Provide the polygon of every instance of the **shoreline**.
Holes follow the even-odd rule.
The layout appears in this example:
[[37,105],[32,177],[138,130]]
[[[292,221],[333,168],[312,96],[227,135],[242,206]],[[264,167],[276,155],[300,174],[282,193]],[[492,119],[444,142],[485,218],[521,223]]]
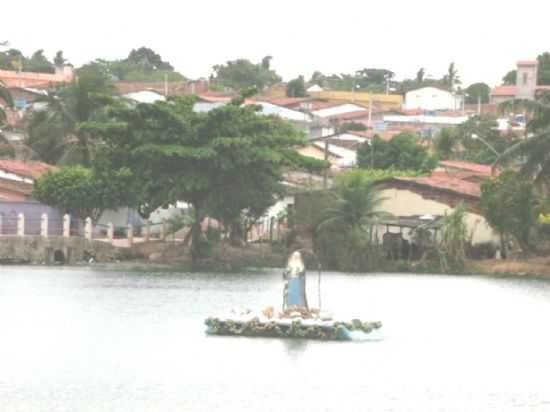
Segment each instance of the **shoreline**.
[[[101,270],[115,272],[124,271],[141,272],[148,271],[153,272],[176,273],[259,273],[269,270],[284,270],[283,265],[238,265],[219,262],[201,262],[194,264],[187,262],[154,262],[140,259],[115,262],[85,263],[69,265],[54,265],[19,263],[8,264],[0,263],[0,269],[14,267],[43,268],[48,269],[57,268],[62,270],[81,269]],[[426,271],[422,270],[385,270],[366,272],[350,272],[326,269],[322,272],[355,275],[419,275],[474,276],[494,278],[537,279],[550,280],[550,266],[547,266],[547,272],[527,271],[504,271],[503,268],[509,266],[513,267],[519,265],[526,267],[530,263],[525,261],[507,261],[505,265],[495,266],[493,259],[484,261],[468,261],[465,270],[449,273],[440,272],[433,270]],[[479,270],[489,264],[494,270]],[[317,269],[310,269],[311,274]]]

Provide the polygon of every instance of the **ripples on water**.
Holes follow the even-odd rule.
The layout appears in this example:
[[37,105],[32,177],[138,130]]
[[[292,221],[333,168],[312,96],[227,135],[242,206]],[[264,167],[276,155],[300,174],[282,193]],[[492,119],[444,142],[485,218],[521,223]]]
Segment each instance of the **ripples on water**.
[[[550,313],[550,282],[542,280],[410,275],[367,275],[323,274],[323,306],[343,316],[384,321],[382,342],[352,343],[278,340],[257,338],[206,337],[202,321],[209,315],[226,313],[233,308],[259,309],[281,303],[281,280],[279,270],[248,274],[192,274],[100,271],[91,269],[0,267],[0,412],[80,411],[108,412],[235,411],[549,411],[550,331],[547,320]],[[316,303],[316,277],[312,274],[308,284],[310,303]]]

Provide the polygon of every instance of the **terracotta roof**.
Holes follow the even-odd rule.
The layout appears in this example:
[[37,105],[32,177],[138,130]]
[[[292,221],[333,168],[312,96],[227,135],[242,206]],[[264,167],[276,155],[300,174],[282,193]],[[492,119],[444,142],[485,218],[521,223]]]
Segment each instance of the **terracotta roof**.
[[27,199],[32,192],[33,189],[33,185],[28,183],[14,181],[12,180],[0,178],[0,200],[19,201]]
[[531,66],[536,65],[538,64],[537,60],[521,60],[523,61],[518,61],[517,64],[519,66]]
[[492,172],[491,166],[474,163],[473,162],[459,161],[445,160],[439,162],[439,165],[445,168],[449,168],[456,169],[463,171],[476,173],[482,175],[491,176]]
[[368,118],[369,114],[369,110],[360,110],[356,111],[328,116],[329,119],[338,120],[347,120],[361,118]]
[[212,103],[221,102],[223,103],[228,102],[232,100],[234,96],[226,94],[222,92],[207,92],[205,93],[201,93],[197,95],[198,99],[207,102]]
[[312,97],[263,97],[259,96],[258,100],[267,102],[284,107],[291,106],[312,100]]
[[0,170],[26,178],[34,179],[38,178],[48,171],[57,169],[57,167],[41,162],[36,161],[28,162],[21,161],[17,160],[0,160]]
[[393,180],[421,187],[450,192],[464,196],[479,198],[480,196],[480,183],[471,182],[450,176],[439,176],[436,175],[428,177],[394,177]]
[[515,96],[517,92],[517,87],[515,86],[499,86],[492,89],[491,95],[496,96]]
[[331,102],[316,100],[312,100],[311,103],[311,110],[314,111],[325,109],[342,105],[344,103],[340,102]]

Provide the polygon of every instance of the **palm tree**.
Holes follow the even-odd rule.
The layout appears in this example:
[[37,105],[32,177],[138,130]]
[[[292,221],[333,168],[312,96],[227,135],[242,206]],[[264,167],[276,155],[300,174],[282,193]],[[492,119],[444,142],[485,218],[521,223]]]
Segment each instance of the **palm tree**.
[[526,175],[532,178],[539,187],[550,189],[550,93],[546,92],[538,95],[536,100],[532,101],[528,100],[516,100],[504,103],[500,105],[499,109],[504,112],[511,112],[525,111],[530,119],[527,125],[527,135],[528,137],[504,151],[496,160],[494,166],[499,166],[512,159],[519,159],[521,162],[521,171]]
[[41,101],[46,104],[45,110],[37,110],[31,118],[27,143],[38,155],[42,160],[52,163],[90,166],[98,140],[81,127],[84,123],[100,120],[106,106],[114,102],[113,97],[115,90],[109,78],[98,66],[91,64],[80,70],[78,78],[70,85],[51,90]]
[[449,87],[452,92],[453,89],[455,84],[459,84],[461,83],[460,79],[458,75],[458,71],[455,66],[454,62],[452,62],[449,66],[447,72],[447,73],[443,78],[443,83]]
[[380,197],[379,191],[369,183],[365,183],[359,175],[352,175],[350,178],[343,181],[336,187],[334,205],[324,210],[321,220],[318,224],[316,230],[321,231],[329,228],[337,228],[347,231],[354,231],[358,230],[365,231],[370,228],[381,218],[390,215],[387,213],[379,210],[379,207],[385,199]]
[[425,74],[425,70],[424,68],[420,68],[417,73],[416,75],[416,79],[415,79],[418,84],[422,84],[424,82]]

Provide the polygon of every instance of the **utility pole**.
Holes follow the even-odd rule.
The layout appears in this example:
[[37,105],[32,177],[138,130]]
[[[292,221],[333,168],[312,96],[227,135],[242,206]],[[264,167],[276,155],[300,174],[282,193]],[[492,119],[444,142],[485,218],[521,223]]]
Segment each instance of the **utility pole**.
[[168,96],[168,75],[166,72],[164,75],[164,92],[166,99]]
[[[328,184],[328,168],[329,167],[325,168],[323,179],[323,187],[326,191]],[[328,139],[325,139],[324,150],[324,158],[325,162],[328,162],[328,154],[329,146]]]
[[482,95],[478,94],[477,105],[477,113],[479,117],[481,114],[481,96]]
[[372,95],[373,94],[369,93],[369,104],[368,121],[368,127],[371,128],[372,128]]

